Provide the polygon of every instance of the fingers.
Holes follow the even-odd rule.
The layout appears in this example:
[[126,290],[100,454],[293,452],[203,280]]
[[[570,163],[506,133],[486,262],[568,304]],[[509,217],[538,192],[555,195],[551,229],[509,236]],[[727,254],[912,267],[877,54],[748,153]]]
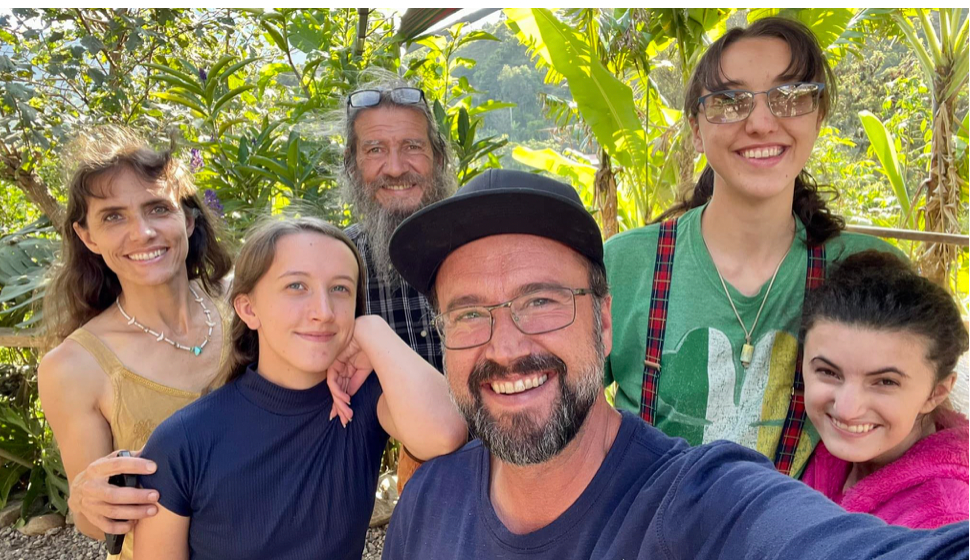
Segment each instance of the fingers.
[[350,396],[346,391],[344,378],[339,376],[328,374],[327,382],[331,392],[331,394],[335,402],[342,402],[348,405],[350,404]]
[[120,534],[129,532],[138,520],[154,516],[159,512],[156,504],[159,492],[152,490],[121,488],[114,487],[119,492],[109,492],[107,496],[111,501],[100,501],[90,498],[84,498],[71,501],[71,509],[79,513],[105,533]]
[[127,488],[113,485],[108,482],[109,477],[123,473],[141,475],[154,473],[157,467],[153,461],[134,457],[118,457],[114,454],[95,461],[75,477],[70,487],[70,508],[81,515],[102,530],[109,533],[123,533],[129,531],[134,524],[128,521],[154,516],[158,511],[157,502],[160,494],[154,489]]
[[92,519],[88,516],[88,520],[106,534],[125,534],[131,532],[134,528],[136,522],[132,521],[120,522],[101,517],[101,518]]
[[95,461],[83,472],[78,477],[87,474],[86,478],[94,477],[99,478],[107,478],[119,474],[153,474],[157,468],[155,463],[149,460],[136,457],[118,457],[114,454]]
[[125,516],[121,517],[114,515],[113,508],[131,506],[149,506],[154,507],[159,497],[158,491],[149,489],[119,487],[108,484],[103,491],[97,494],[93,492],[88,492],[87,499],[104,503],[104,510],[98,512],[106,516],[121,519],[141,518]]
[[[105,504],[105,508],[99,508],[101,512],[98,516],[105,520],[106,525],[113,525],[117,523],[132,522],[154,516],[158,513],[158,506],[140,506],[130,505],[126,506]],[[107,533],[113,530],[104,529]]]
[[331,421],[335,416],[339,416],[342,426],[346,427],[353,417],[353,410],[344,403],[334,400],[330,415]]

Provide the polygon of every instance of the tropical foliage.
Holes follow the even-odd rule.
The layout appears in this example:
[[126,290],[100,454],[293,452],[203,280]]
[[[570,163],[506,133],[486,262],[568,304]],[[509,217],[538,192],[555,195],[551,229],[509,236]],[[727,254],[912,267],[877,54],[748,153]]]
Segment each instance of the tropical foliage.
[[[705,47],[728,28],[774,14],[799,19],[814,31],[840,79],[841,101],[824,127],[809,166],[821,183],[834,186],[841,196],[831,203],[850,223],[967,234],[967,99],[968,21],[966,9],[567,9],[559,10],[508,8],[487,22],[463,23],[430,34],[427,27],[455,9],[412,11],[397,30],[393,13],[366,9],[203,10],[199,9],[17,9],[0,12],[0,246],[0,328],[31,327],[40,319],[35,309],[58,242],[52,226],[63,217],[62,150],[74,133],[97,122],[135,126],[164,147],[174,140],[208,203],[222,215],[233,239],[258,216],[294,205],[345,226],[356,218],[336,195],[336,174],[342,155],[342,99],[377,68],[396,73],[424,88],[439,126],[449,134],[462,184],[489,167],[513,167],[551,174],[574,184],[608,235],[653,221],[690,184],[703,162],[694,152],[681,111],[685,82]],[[36,356],[26,349],[2,349],[0,380],[0,505],[12,491],[26,498],[23,515],[44,509],[63,509],[63,473],[37,401],[33,376]],[[966,305],[968,259],[965,247],[899,242],[930,277],[951,287]]]

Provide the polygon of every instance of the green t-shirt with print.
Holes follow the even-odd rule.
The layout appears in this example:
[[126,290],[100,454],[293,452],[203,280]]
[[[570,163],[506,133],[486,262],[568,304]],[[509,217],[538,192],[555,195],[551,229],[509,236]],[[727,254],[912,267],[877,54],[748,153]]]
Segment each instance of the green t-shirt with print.
[[[682,437],[695,446],[724,438],[756,450],[773,460],[790,401],[798,346],[797,339],[805,288],[808,249],[805,243],[805,227],[796,219],[797,229],[792,248],[781,265],[751,338],[755,353],[747,369],[739,362],[745,335],[727,298],[701,235],[700,219],[704,206],[689,211],[678,220],[676,246],[661,364],[655,425],[670,436]],[[616,407],[640,413],[646,338],[659,224],[614,235],[605,245],[605,260],[612,297],[613,347],[606,365],[606,385],[617,381]],[[827,267],[851,254],[869,249],[899,252],[887,243],[872,236],[844,232],[825,243]],[[755,296],[745,296],[727,284],[737,311],[750,328],[768,289],[768,281]],[[796,453],[792,474],[800,473],[819,437],[808,421]]]

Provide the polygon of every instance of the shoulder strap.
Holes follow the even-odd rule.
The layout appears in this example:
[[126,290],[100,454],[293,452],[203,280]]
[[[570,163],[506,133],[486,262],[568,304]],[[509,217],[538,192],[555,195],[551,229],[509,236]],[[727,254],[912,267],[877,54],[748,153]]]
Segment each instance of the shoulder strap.
[[76,330],[67,337],[75,342],[90,353],[96,360],[107,376],[112,377],[120,370],[124,370],[125,366],[115,354],[95,335],[82,327]]
[[[795,366],[794,378],[788,412],[783,427],[781,437],[774,462],[777,470],[786,475],[791,475],[794,459],[805,421],[804,386],[802,371],[803,348],[799,343]],[[826,257],[824,243],[809,247],[805,289],[806,296],[809,291],[818,287],[824,282],[825,274]]]
[[658,239],[649,311],[640,412],[640,416],[647,422],[653,425],[656,415],[661,356],[663,347],[676,242],[677,228],[677,218],[662,222]]

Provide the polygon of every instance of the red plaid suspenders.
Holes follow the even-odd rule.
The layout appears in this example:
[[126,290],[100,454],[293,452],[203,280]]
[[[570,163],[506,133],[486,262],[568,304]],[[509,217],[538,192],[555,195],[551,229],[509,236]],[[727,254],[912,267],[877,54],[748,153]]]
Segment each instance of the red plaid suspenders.
[[[663,347],[668,309],[677,231],[677,219],[662,222],[657,248],[649,313],[640,410],[640,416],[650,424],[654,424],[657,412],[661,354]],[[804,388],[801,369],[802,351],[799,346],[795,367],[795,373],[791,398],[775,460],[776,469],[785,474],[790,474],[796,450],[805,421]],[[806,291],[818,287],[825,279],[825,245],[809,247],[806,280]]]
[[656,256],[649,313],[640,412],[640,417],[653,426],[656,415],[661,356],[664,340],[677,231],[677,218],[661,223]]
[[[777,449],[774,464],[781,473],[791,475],[794,458],[805,421],[804,386],[802,371],[803,348],[799,342],[795,368],[793,386],[787,415],[783,426],[781,440]],[[826,258],[824,245],[820,244],[809,248],[805,290],[806,294],[823,283],[825,276],[825,270]]]

